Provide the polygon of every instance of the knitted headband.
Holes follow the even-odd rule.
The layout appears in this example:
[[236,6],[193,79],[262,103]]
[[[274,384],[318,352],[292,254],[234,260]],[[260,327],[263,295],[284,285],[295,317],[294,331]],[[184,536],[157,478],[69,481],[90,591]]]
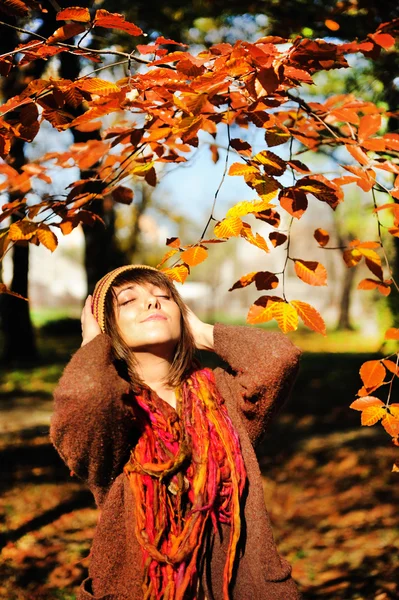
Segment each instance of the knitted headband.
[[126,266],[119,267],[108,273],[99,280],[96,285],[93,293],[92,302],[92,311],[94,316],[99,324],[103,333],[105,330],[105,313],[104,315],[105,299],[106,295],[110,287],[115,279],[119,274],[129,270],[140,269],[145,269],[159,272],[156,268],[145,265],[124,265]]

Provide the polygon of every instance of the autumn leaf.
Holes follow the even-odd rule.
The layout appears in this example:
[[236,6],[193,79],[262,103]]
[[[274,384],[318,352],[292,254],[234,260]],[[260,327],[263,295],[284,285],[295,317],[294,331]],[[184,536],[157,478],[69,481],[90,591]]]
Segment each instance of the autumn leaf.
[[360,376],[362,380],[364,385],[367,389],[376,387],[380,386],[383,382],[385,378],[386,372],[385,368],[382,363],[378,360],[370,360],[372,361],[367,361],[361,366],[360,371]]
[[79,79],[74,85],[80,90],[93,94],[102,96],[120,92],[119,86],[111,82],[95,77]]
[[358,137],[360,142],[361,142],[375,134],[381,127],[381,114],[369,114],[371,115],[366,115],[361,118],[358,131]]
[[132,203],[133,199],[133,190],[124,186],[119,186],[113,190],[112,193],[112,197],[114,201],[120,203],[129,205]]
[[324,336],[326,336],[326,327],[325,323],[323,319],[317,310],[312,306],[307,303],[300,301],[293,300],[289,302],[295,309],[298,315],[306,326],[318,333],[320,333]]
[[362,257],[362,255],[360,251],[355,248],[351,249],[346,249],[343,254],[343,257],[344,261],[348,268],[354,267],[355,266],[361,261]]
[[241,163],[233,163],[230,167],[228,173],[229,175],[234,176],[239,176],[253,174],[259,174],[260,176],[259,168],[249,165]]
[[58,241],[56,236],[51,230],[48,226],[42,223],[36,232],[39,242],[47,248],[52,252],[56,249],[58,245]]
[[86,30],[85,26],[79,23],[75,22],[76,23],[69,23],[61,27],[54,32],[54,34],[49,37],[47,41],[49,44],[54,43],[58,43],[64,41],[81,33]]
[[226,217],[239,217],[248,215],[248,214],[260,212],[267,209],[270,205],[267,200],[255,200],[253,201],[242,201],[238,203],[229,209],[226,214]]
[[384,339],[387,340],[399,340],[399,329],[397,328],[389,328],[385,333]]
[[38,224],[27,220],[22,220],[15,223],[12,223],[9,229],[9,239],[13,241],[27,240],[31,239],[36,232],[38,228]]
[[381,423],[387,433],[393,437],[395,437],[399,436],[399,418],[396,417],[388,412],[386,412],[385,416],[382,421]]
[[226,238],[238,236],[240,234],[242,227],[242,220],[237,216],[235,217],[228,217],[217,223],[214,229],[215,236],[219,238]]
[[189,273],[189,271],[188,266],[184,265],[180,265],[175,267],[167,269],[162,270],[163,273],[170,279],[179,283],[184,283]]
[[206,248],[200,245],[199,246],[195,246],[187,249],[181,254],[181,258],[184,262],[190,266],[196,266],[202,262],[208,257],[208,253]]
[[158,269],[173,256],[178,252],[178,249],[176,248],[172,248],[170,251],[166,252],[162,259],[161,260],[157,265],[156,268]]
[[364,426],[371,426],[375,424],[380,420],[387,416],[386,409],[382,407],[373,406],[369,406],[362,411],[361,416],[361,424]]
[[281,330],[285,333],[296,330],[298,325],[298,316],[295,308],[277,296],[262,296],[251,306],[247,316],[247,322],[252,324],[266,322],[275,319],[277,322]]
[[252,229],[250,225],[242,221],[242,228],[239,234],[250,243],[255,246],[265,251],[265,252],[269,252],[269,249],[267,245],[266,241],[259,233],[253,234]]
[[384,404],[379,398],[371,396],[368,396],[355,400],[349,407],[355,410],[362,411],[369,407],[381,407],[385,406]]
[[134,24],[130,22],[125,20],[125,17],[121,14],[115,13],[111,13],[104,9],[100,9],[96,11],[94,22],[94,26],[105,28],[110,28],[114,29],[121,30],[131,35],[136,36],[142,35],[143,31],[139,27]]
[[90,21],[90,14],[88,8],[72,7],[74,8],[69,8],[59,11],[56,16],[56,20],[68,20],[80,22],[89,23]]
[[255,271],[243,276],[237,281],[233,284],[233,286],[227,291],[232,291],[236,289],[240,289],[245,287],[251,284],[255,279],[256,274],[257,276],[257,272]]
[[391,293],[390,283],[392,283],[392,280],[388,280],[387,282],[366,278],[359,282],[357,289],[364,290],[378,290],[382,295],[387,296]]
[[240,154],[244,156],[251,156],[252,150],[252,148],[250,144],[238,138],[234,138],[230,140],[230,146],[234,149]]
[[281,207],[285,210],[292,216],[298,219],[300,219],[306,210],[308,206],[308,201],[305,193],[295,188],[286,188],[281,191],[279,195],[279,199]]
[[258,163],[263,165],[265,171],[268,175],[275,176],[279,176],[283,174],[286,168],[286,161],[285,161],[271,151],[265,150],[257,154],[252,158],[251,162]]
[[272,127],[267,129],[265,133],[265,140],[268,146],[272,147],[286,143],[291,137],[290,133],[286,130],[280,129],[277,127]]
[[288,239],[286,234],[285,234],[278,232],[272,232],[269,234],[269,238],[271,242],[274,247],[277,247],[283,244]]
[[382,359],[382,362],[385,368],[397,376],[399,375],[399,365],[396,363],[388,359]]
[[166,245],[172,248],[180,248],[181,244],[180,238],[176,237],[171,237],[173,238],[168,238],[166,241]]
[[321,247],[325,247],[328,244],[330,237],[327,231],[321,228],[319,228],[314,231],[314,237]]
[[316,261],[304,261],[299,259],[295,259],[294,262],[295,271],[297,275],[301,280],[310,285],[315,286],[323,286],[327,285],[327,272],[324,266],[320,263]]

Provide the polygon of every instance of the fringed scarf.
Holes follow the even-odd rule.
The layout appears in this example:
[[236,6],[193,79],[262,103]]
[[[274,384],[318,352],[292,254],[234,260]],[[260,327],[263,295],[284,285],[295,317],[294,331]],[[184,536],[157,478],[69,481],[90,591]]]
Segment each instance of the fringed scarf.
[[135,498],[136,512],[135,532],[142,549],[143,583],[143,600],[196,600],[199,583],[199,566],[203,559],[206,530],[212,524],[216,532],[220,523],[230,524],[230,537],[223,578],[223,599],[229,600],[229,588],[241,529],[240,500],[246,479],[246,474],[238,437],[216,386],[213,373],[210,369],[202,369],[193,373],[177,392],[177,411],[150,389],[143,389],[136,399],[142,410],[142,434],[124,470],[128,478]]

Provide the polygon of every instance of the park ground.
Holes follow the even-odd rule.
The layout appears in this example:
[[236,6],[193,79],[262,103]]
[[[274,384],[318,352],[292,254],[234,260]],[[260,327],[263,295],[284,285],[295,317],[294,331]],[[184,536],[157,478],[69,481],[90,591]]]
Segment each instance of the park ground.
[[[360,385],[358,370],[363,361],[377,356],[378,343],[362,339],[358,334],[332,334],[326,339],[300,333],[294,341],[305,350],[301,371],[290,399],[270,430],[258,453],[263,476],[265,497],[280,552],[293,565],[293,574],[306,600],[386,600],[399,598],[399,498],[398,473],[391,473],[393,462],[398,460],[398,451],[380,426],[361,428],[359,413],[348,408]],[[77,479],[72,477],[49,442],[48,426],[52,408],[52,391],[69,356],[79,346],[78,323],[42,327],[40,338],[42,359],[39,365],[0,372],[0,445],[1,467],[0,524],[0,600],[74,600],[77,587],[86,574],[97,515],[90,492]]]

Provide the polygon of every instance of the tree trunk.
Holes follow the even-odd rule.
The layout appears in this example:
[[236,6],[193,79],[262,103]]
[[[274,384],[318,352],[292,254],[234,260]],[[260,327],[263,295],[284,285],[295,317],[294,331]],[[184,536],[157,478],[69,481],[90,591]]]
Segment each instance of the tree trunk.
[[351,298],[352,286],[355,275],[355,270],[352,268],[348,268],[345,272],[342,285],[342,293],[341,293],[339,318],[338,320],[337,329],[342,330],[352,330],[354,329],[351,323],[350,316],[350,310]]

